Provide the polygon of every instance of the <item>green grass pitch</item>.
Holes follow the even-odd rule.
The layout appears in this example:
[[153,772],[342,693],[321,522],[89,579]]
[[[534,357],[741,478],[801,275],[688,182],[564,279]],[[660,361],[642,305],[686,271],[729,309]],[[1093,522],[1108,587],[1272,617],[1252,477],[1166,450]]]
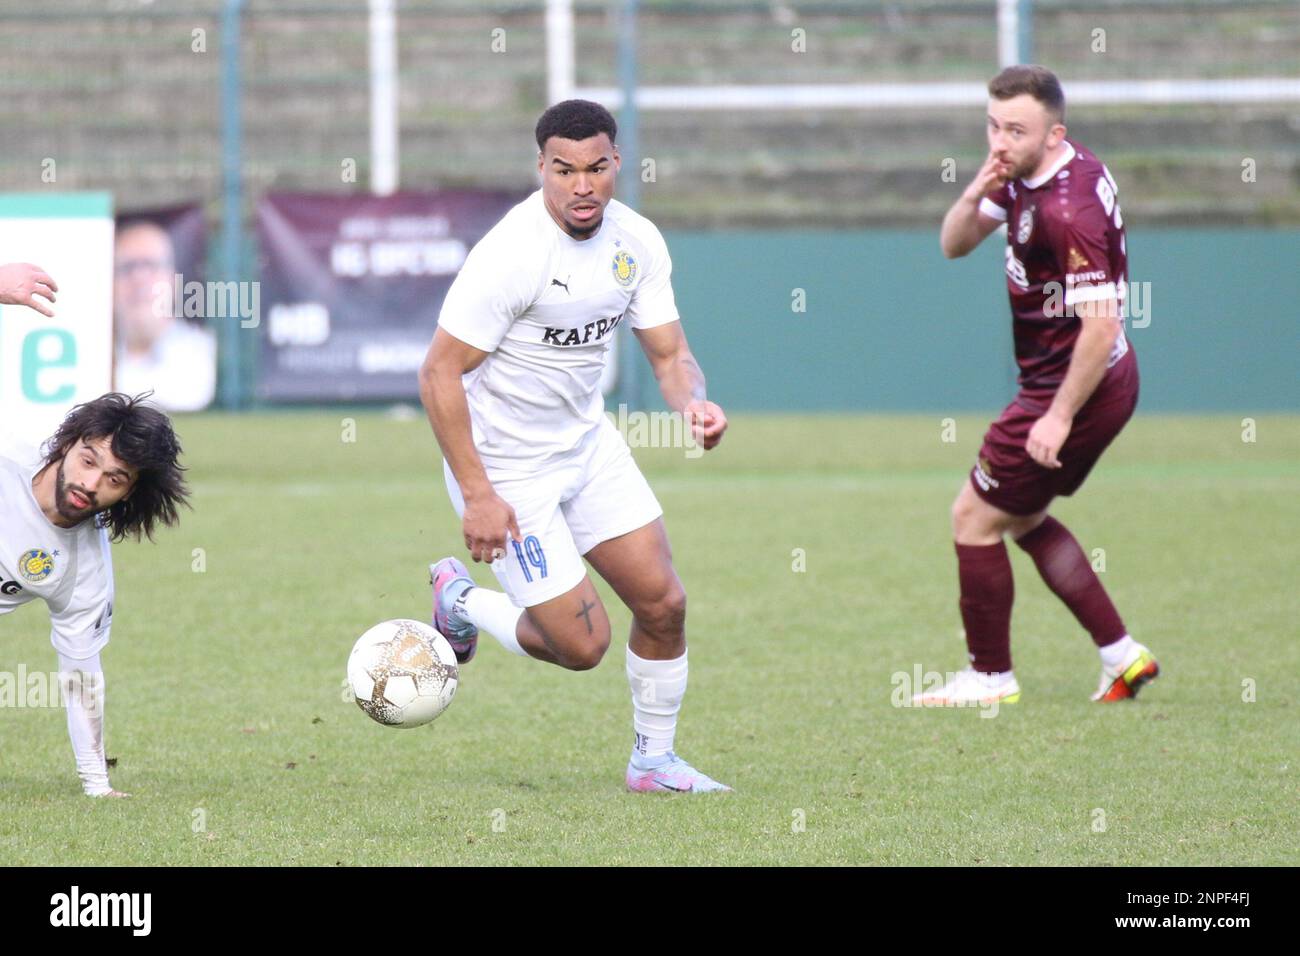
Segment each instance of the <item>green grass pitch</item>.
[[[736,417],[721,449],[695,460],[669,448],[636,452],[660,499],[689,601],[690,685],[679,726],[678,751],[737,792],[710,796],[627,795],[621,783],[632,731],[623,656],[628,615],[602,583],[616,638],[600,668],[578,674],[508,655],[487,637],[450,710],[429,727],[397,732],[370,722],[341,692],[351,642],[378,620],[428,616],[427,562],[464,549],[427,424],[365,412],[179,417],[196,509],[154,545],[118,545],[114,639],[106,652],[108,753],[130,802],[82,798],[59,708],[0,709],[0,864],[1155,864],[1297,864],[1294,824],[1300,776],[1296,559],[1300,512],[1300,416],[1260,416],[1246,442],[1240,417],[1135,419],[1077,497],[1054,511],[1106,565],[1102,577],[1135,636],[1156,651],[1164,672],[1133,704],[1091,704],[1100,666],[1090,641],[1017,550],[1013,651],[1024,698],[988,720],[979,711],[896,708],[897,675],[964,665],[947,508],[973,458],[988,416],[959,416],[946,438],[941,416]],[[43,605],[28,606],[0,624],[0,671],[54,669]]]

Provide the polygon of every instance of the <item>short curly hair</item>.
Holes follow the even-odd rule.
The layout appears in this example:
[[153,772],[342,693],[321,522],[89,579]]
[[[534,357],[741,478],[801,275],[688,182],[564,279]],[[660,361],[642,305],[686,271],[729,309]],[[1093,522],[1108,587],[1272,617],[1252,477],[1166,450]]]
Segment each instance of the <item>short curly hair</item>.
[[539,149],[544,150],[546,141],[553,137],[577,141],[584,140],[605,132],[613,144],[616,139],[617,125],[613,116],[604,106],[590,100],[571,99],[556,104],[545,111],[536,123],[535,136]]
[[173,527],[179,520],[179,506],[188,506],[189,491],[183,480],[184,468],[178,464],[181,447],[167,415],[147,401],[152,393],[147,392],[133,398],[121,393],[112,392],[73,408],[43,447],[45,468],[59,464],[78,442],[109,438],[112,454],[138,472],[134,485],[127,496],[100,514],[99,519],[110,531],[112,541],[118,541],[130,535],[139,540],[143,534],[152,540],[155,523]]

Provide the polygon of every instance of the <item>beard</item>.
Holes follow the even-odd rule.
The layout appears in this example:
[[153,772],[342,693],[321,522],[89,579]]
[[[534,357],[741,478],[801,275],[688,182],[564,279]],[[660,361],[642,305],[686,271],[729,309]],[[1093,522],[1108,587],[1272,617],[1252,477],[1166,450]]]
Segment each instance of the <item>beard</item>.
[[603,219],[603,211],[592,222],[577,224],[571,221],[566,216],[565,221],[566,232],[573,238],[580,239],[588,237],[596,233],[600,229]]
[[[65,463],[61,460],[56,475],[55,506],[60,516],[69,521],[78,522],[87,518],[96,513],[96,504],[94,496],[78,486],[68,486],[65,477]],[[89,503],[85,509],[78,509],[69,498],[69,491],[74,491]]]
[[1013,170],[1011,178],[1016,178],[1027,179],[1031,178],[1042,162],[1046,154],[1046,146],[1044,142],[1034,154],[1027,158]]

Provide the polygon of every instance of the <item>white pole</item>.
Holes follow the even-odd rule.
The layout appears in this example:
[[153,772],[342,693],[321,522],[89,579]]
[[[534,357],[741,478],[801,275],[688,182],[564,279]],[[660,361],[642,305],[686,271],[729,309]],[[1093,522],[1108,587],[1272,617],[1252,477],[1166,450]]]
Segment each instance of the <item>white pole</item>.
[[[739,110],[842,109],[865,110],[978,106],[987,103],[987,89],[983,82],[909,83],[898,84],[639,86],[635,97],[640,110]],[[1131,104],[1212,103],[1216,104],[1261,103],[1300,103],[1300,77],[1259,77],[1209,80],[1169,79],[1068,82],[1067,89],[1071,104]],[[613,110],[622,110],[624,95],[620,87],[575,87],[574,96],[599,102]]]
[[397,60],[395,32],[395,0],[370,0],[369,32],[371,131],[371,191],[377,195],[390,195],[398,188],[398,105]]
[[1019,63],[1019,0],[998,0],[997,15],[999,69]]
[[547,84],[548,106],[572,98],[576,83],[574,21],[572,0],[548,0],[546,12]]

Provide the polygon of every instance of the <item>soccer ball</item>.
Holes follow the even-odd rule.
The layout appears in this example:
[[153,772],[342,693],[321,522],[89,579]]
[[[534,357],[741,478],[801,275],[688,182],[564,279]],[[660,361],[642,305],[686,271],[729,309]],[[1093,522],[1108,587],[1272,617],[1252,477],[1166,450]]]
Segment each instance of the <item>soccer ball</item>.
[[458,684],[459,670],[454,652],[446,639],[428,624],[412,620],[400,619],[383,622],[369,629],[355,643],[348,662],[348,680],[357,705],[372,719],[387,726],[409,728],[426,724],[441,714],[451,702]]

